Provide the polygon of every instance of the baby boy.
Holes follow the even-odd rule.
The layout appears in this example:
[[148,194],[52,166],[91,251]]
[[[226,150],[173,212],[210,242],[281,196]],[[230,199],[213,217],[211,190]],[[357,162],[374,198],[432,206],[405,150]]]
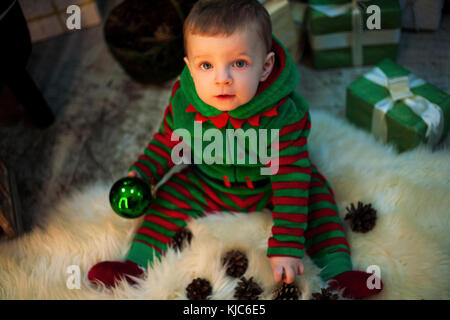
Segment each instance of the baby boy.
[[[145,275],[155,258],[161,258],[167,250],[176,231],[185,226],[187,221],[214,212],[251,212],[269,208],[272,212],[273,221],[272,234],[268,241],[267,255],[272,266],[274,281],[291,282],[305,271],[302,262],[305,252],[321,269],[320,277],[333,289],[340,290],[345,297],[362,298],[378,294],[382,288],[381,279],[377,289],[367,285],[368,279],[374,275],[361,271],[353,270],[350,252],[331,186],[309,158],[307,141],[311,124],[307,103],[295,90],[299,80],[298,71],[288,52],[272,33],[270,17],[265,8],[256,0],[200,0],[195,5],[184,23],[185,67],[175,84],[159,130],[129,170],[129,176],[140,176],[154,187],[175,164],[190,163],[182,170],[174,174],[156,190],[156,198],[147,209],[141,226],[137,231],[125,261],[103,261],[92,267],[88,275],[89,280],[113,287],[122,277],[133,283],[129,276],[138,277]],[[213,140],[216,143],[205,146],[200,142]],[[242,138],[239,143],[233,139]]]

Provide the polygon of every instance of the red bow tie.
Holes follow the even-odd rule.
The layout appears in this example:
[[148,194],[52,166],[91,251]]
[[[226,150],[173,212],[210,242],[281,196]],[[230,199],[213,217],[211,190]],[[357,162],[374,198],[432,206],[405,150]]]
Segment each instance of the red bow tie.
[[267,117],[273,117],[278,115],[277,109],[287,98],[287,96],[278,102],[275,106],[263,112],[250,117],[244,119],[240,119],[230,116],[227,112],[223,112],[218,115],[210,117],[204,116],[191,104],[187,107],[186,112],[196,112],[195,121],[198,121],[202,123],[209,120],[219,129],[223,128],[227,123],[229,119],[231,123],[236,129],[241,128],[243,123],[246,121],[253,126],[260,126],[260,117],[264,116]]

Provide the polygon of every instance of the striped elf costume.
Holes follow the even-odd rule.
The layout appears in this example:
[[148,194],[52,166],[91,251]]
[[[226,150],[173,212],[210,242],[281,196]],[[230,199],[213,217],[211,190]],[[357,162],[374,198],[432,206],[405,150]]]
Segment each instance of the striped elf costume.
[[[273,220],[272,235],[268,240],[267,256],[288,256],[303,258],[305,251],[322,270],[320,275],[325,282],[334,277],[336,288],[346,287],[353,297],[369,296],[376,292],[356,292],[348,282],[361,286],[369,274],[358,271],[353,271],[349,247],[338,212],[331,186],[309,158],[307,140],[310,131],[311,121],[306,101],[295,91],[299,77],[296,66],[280,41],[273,36],[272,48],[276,56],[274,68],[268,79],[260,84],[254,98],[246,104],[228,112],[222,112],[205,103],[198,97],[189,69],[185,67],[179,79],[175,84],[159,130],[130,169],[138,172],[149,184],[156,185],[174,165],[171,154],[174,147],[181,143],[190,151],[192,164],[172,176],[156,190],[156,198],[149,207],[133,241],[125,262],[117,266],[112,262],[103,262],[93,267],[89,273],[89,279],[106,283],[114,281],[109,278],[111,267],[118,274],[140,275],[142,270],[166,252],[173,236],[188,220],[219,211],[236,212],[252,212],[268,208],[272,210]],[[204,133],[209,129],[220,130],[223,150],[207,153]],[[254,130],[258,143],[252,146],[248,141],[239,147],[227,129],[242,129],[241,134]],[[271,161],[250,161],[250,154],[257,155],[256,159],[268,159]],[[271,174],[262,174],[261,168],[272,168]],[[260,136],[258,129],[266,129],[268,134]],[[274,153],[278,160],[278,166],[274,166]],[[270,133],[277,133],[277,139]],[[172,136],[181,139],[175,141]]]

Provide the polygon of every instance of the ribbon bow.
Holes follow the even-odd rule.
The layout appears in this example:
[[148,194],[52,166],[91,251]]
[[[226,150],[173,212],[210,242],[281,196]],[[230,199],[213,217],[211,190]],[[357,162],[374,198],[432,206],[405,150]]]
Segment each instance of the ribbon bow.
[[400,101],[405,104],[426,123],[427,127],[426,136],[429,145],[435,145],[438,141],[442,134],[444,125],[443,120],[443,111],[435,104],[423,97],[412,93],[410,89],[423,85],[426,82],[412,74],[405,76],[392,78],[388,78],[380,68],[376,67],[371,71],[363,76],[367,79],[388,89],[390,93],[390,96],[376,103],[372,118],[372,131],[374,136],[385,142],[387,141],[387,127],[385,115],[393,107],[396,102]]
[[275,106],[263,112],[247,118],[241,119],[230,116],[228,112],[223,112],[215,116],[209,117],[203,115],[191,104],[187,107],[186,112],[196,112],[195,121],[198,121],[202,123],[209,120],[219,129],[223,128],[227,123],[229,119],[231,123],[236,129],[240,129],[246,120],[250,125],[255,126],[260,126],[260,118],[264,116],[267,117],[273,117],[279,114],[277,109],[287,98],[285,97],[278,102]]

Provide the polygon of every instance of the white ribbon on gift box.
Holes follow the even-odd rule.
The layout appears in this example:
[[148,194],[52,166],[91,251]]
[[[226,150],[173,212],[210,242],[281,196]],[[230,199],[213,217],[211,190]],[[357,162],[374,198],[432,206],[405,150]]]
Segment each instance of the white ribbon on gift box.
[[[397,44],[400,39],[400,29],[379,30],[367,32],[365,32],[363,38],[363,27],[362,14],[358,5],[360,1],[352,0],[352,3],[350,3],[339,5],[311,5],[310,7],[330,17],[335,17],[344,14],[349,10],[352,10],[352,32],[344,32],[321,35],[311,37],[311,45],[313,49],[320,50],[344,48],[351,47],[352,49],[352,61],[354,66],[361,66],[363,63],[363,53],[362,49],[363,45]],[[364,1],[368,0],[360,0]]]
[[407,105],[409,108],[425,122],[427,126],[427,130],[425,135],[428,140],[428,143],[431,147],[437,143],[442,135],[444,124],[443,120],[444,118],[442,109],[422,96],[416,95],[409,90],[422,85],[426,82],[410,73],[408,76],[389,78],[386,75],[380,68],[376,67],[371,71],[364,75],[366,79],[388,89],[390,93],[390,96],[376,103],[373,111],[372,120],[372,132],[374,136],[384,142],[387,142],[387,136],[388,130],[385,116],[387,112],[393,108],[395,102],[400,101]]

